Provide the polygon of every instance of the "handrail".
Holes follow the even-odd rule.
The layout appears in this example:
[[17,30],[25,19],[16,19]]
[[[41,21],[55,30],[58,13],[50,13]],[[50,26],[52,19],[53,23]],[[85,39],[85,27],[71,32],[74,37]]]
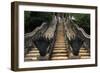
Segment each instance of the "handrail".
[[56,39],[57,30],[57,26],[56,24],[56,29],[54,33],[55,33],[54,36],[53,40],[50,47],[48,52],[49,54],[49,59],[51,59],[52,54],[54,47]]
[[31,32],[25,34],[24,36],[25,38],[34,36],[37,31],[44,27],[47,23],[45,22],[43,22],[42,25],[36,28],[34,28],[36,29]]
[[[84,41],[83,45],[85,49],[86,47],[89,53],[90,46],[89,48],[90,42],[89,43],[90,37],[90,35],[89,35],[81,28],[70,19],[70,20],[72,23],[76,28],[76,29],[82,33],[83,34],[81,35],[85,37],[80,37],[84,39],[83,41]],[[68,20],[67,21],[68,23]],[[66,26],[65,25],[65,27],[66,27]],[[85,44],[85,45],[84,46],[84,44]]]
[[[71,51],[72,53],[71,49],[68,38],[66,32],[67,31],[66,28],[66,20],[64,23],[64,29],[65,29],[64,33],[65,37],[66,47],[68,51],[68,56],[70,56]],[[68,45],[68,46],[67,47],[67,45]]]
[[84,31],[85,30],[81,28],[70,19],[70,20],[77,29],[77,30],[81,31],[84,36],[85,37],[89,39],[90,39],[90,35],[89,35]]
[[24,35],[25,41],[25,46],[24,44],[25,48],[24,50],[25,54],[25,55],[33,48],[35,47],[33,41],[34,38],[33,38],[37,31],[41,30],[47,23],[43,22],[41,26],[37,27],[36,29],[29,33],[27,33]]
[[84,37],[83,47],[87,49],[88,52],[90,52],[90,35],[89,35],[81,28],[71,20],[71,22],[72,22],[75,27],[76,25],[77,30],[80,31],[81,31],[81,32],[85,38]]
[[[50,23],[53,24],[54,24],[52,28],[55,30],[53,30],[54,34],[53,32],[54,35],[51,43],[47,50],[48,58],[49,60],[51,57],[52,53],[55,42],[56,33],[57,29],[57,20],[55,19]],[[55,21],[54,22],[54,20],[55,20]]]
[[[27,33],[24,36],[25,37],[25,40],[28,40],[28,41],[30,40],[33,41],[36,36],[36,35],[38,33],[38,31],[43,29],[43,31],[42,32],[40,31],[43,35],[42,35],[44,37],[45,35],[48,35],[46,33],[49,33],[47,31],[49,31],[51,27],[53,29],[52,32],[53,32],[53,35],[49,38],[49,40],[52,39],[52,42],[50,43],[50,46],[48,46],[48,48],[47,48],[48,59],[50,59],[51,54],[53,50],[54,44],[55,43],[56,31],[58,30],[56,28],[57,28],[57,20],[55,15],[55,18],[51,22],[49,26],[50,26],[50,28],[47,29],[46,28],[43,28],[46,25],[46,26],[48,26],[46,25],[47,23],[44,22],[44,23],[42,23],[42,25],[40,27],[38,27],[34,30],[32,32],[29,33]],[[32,44],[35,44],[32,42]],[[44,29],[46,29],[46,31]],[[27,45],[26,47],[28,47]],[[30,39],[28,40],[28,39]]]

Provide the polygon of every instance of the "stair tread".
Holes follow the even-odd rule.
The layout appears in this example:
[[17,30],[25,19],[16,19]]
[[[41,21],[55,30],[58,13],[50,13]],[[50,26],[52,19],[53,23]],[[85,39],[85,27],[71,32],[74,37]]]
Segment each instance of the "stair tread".
[[30,54],[26,54],[26,56],[29,55],[35,55],[33,56],[37,55],[41,55],[38,53],[28,53]]
[[37,57],[25,57],[25,61],[27,59],[37,60]]
[[38,49],[37,51],[33,50],[28,53],[39,53]]
[[58,42],[54,44],[56,45],[66,45],[66,43],[62,41],[56,41]]
[[57,42],[54,44],[65,44],[65,42]]
[[83,56],[87,55],[91,55],[88,53],[79,53],[80,56],[85,55]]
[[35,47],[33,48],[31,49],[33,50],[37,50],[37,48]]
[[28,59],[24,59],[24,61],[37,61],[39,60]]
[[66,43],[63,41],[55,41],[58,43]]
[[85,48],[80,48],[80,50],[88,50]]
[[91,57],[89,56],[82,56],[79,58],[84,59],[89,59]]
[[53,51],[53,55],[55,53],[67,53],[67,51]]
[[68,56],[68,54],[56,54],[52,55],[52,57],[63,56]]
[[66,52],[66,50],[53,50],[53,52]]
[[66,45],[56,45],[53,47],[66,47]]
[[67,49],[64,47],[54,47],[54,49]]
[[55,41],[58,43],[65,43],[65,41]]
[[39,54],[39,52],[30,52],[27,54]]
[[24,57],[36,57],[40,55],[38,55],[27,55]]
[[87,50],[80,50],[80,52],[87,52]]
[[63,50],[67,51],[67,49],[65,48],[58,48],[53,50]]
[[55,60],[64,60],[68,59],[67,55],[66,57],[53,57],[50,59]]
[[67,45],[64,43],[55,43],[55,45]]
[[32,57],[34,56],[27,56],[24,58],[37,58],[37,56]]
[[53,47],[61,48],[65,48],[67,46],[62,46],[58,45],[60,46],[55,46]]

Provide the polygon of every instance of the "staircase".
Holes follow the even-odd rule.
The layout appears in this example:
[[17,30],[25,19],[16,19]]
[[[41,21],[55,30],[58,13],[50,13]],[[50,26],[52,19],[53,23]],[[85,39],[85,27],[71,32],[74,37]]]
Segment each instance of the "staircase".
[[64,28],[63,24],[58,24],[57,30],[56,34],[57,32],[55,44],[53,50],[51,57],[51,60],[64,60],[68,59],[68,52],[66,48],[66,46],[64,34]]
[[79,55],[78,56],[74,56],[70,50],[69,54],[69,59],[89,59],[90,57],[90,52],[85,48],[80,48]]
[[37,48],[33,48],[30,52],[29,50],[29,53],[26,54],[24,58],[24,61],[37,61],[38,59],[37,58],[39,55],[39,50],[38,52]]
[[[51,56],[51,60],[64,60],[71,59],[70,57],[69,59],[69,54],[70,52],[68,50],[68,45],[65,40],[64,31],[64,25],[62,24],[58,24],[57,27],[56,38],[55,42]],[[30,52],[29,50],[29,53],[26,54],[24,58],[24,61],[38,61],[39,54],[39,50],[38,52],[37,48],[33,48]],[[90,52],[88,52],[88,50],[84,48],[81,48],[79,54],[79,58],[77,59],[89,59],[90,57]]]
[[88,50],[84,48],[81,48],[79,53],[80,59],[89,59],[90,57],[90,52],[88,52]]

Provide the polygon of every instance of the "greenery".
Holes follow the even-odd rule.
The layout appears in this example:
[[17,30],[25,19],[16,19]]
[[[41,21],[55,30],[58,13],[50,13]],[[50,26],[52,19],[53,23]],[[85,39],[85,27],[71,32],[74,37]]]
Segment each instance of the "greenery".
[[[51,12],[37,12],[29,11],[25,11],[24,14],[24,20],[25,24],[24,29],[26,34],[27,33],[32,31],[38,26],[39,26],[44,22],[45,22],[49,25],[52,19],[52,15],[55,14]],[[68,18],[69,16],[73,16],[75,18],[74,22],[84,29],[86,32],[86,33],[90,34],[90,14],[86,14],[74,13],[55,13],[56,14],[54,15],[59,15],[60,17],[64,17],[63,16]]]
[[[86,33],[90,34],[90,14],[86,14],[74,13],[70,13],[69,15],[74,17],[75,18],[74,22],[84,29],[86,32]],[[68,17],[68,14],[67,15]]]
[[50,23],[52,19],[52,14],[54,13],[46,12],[36,12],[26,11],[24,12],[24,16],[25,28],[24,26],[25,33],[27,33],[33,31],[36,27],[41,25],[43,22],[47,22],[49,24]]

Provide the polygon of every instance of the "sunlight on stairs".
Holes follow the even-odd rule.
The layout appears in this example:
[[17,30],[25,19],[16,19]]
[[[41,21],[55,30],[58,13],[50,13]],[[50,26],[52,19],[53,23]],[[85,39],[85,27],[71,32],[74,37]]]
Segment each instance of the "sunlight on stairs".
[[[65,41],[64,32],[64,28],[63,24],[58,24],[56,35],[56,39],[53,50],[51,56],[51,60],[63,60],[72,59],[70,58],[69,57],[68,45]],[[37,48],[34,48],[30,51],[28,51],[30,52],[26,54],[24,58],[24,61],[38,61],[38,59],[37,59],[39,56],[39,50],[38,52]],[[84,48],[81,48],[79,54],[79,59],[89,59],[90,57],[90,52],[88,52],[88,50]],[[74,59],[75,59],[75,58],[74,57]]]
[[29,53],[25,55],[24,61],[37,61],[37,57],[39,56],[39,50],[38,52],[37,48],[33,48],[30,52],[29,50]]
[[55,44],[52,54],[51,60],[64,60],[68,59],[68,53],[66,52],[68,52],[66,48],[65,40],[64,33],[64,28],[63,24],[59,24],[57,30],[57,32]]
[[89,59],[90,58],[90,54],[87,49],[83,48],[81,48],[79,53],[80,59]]

